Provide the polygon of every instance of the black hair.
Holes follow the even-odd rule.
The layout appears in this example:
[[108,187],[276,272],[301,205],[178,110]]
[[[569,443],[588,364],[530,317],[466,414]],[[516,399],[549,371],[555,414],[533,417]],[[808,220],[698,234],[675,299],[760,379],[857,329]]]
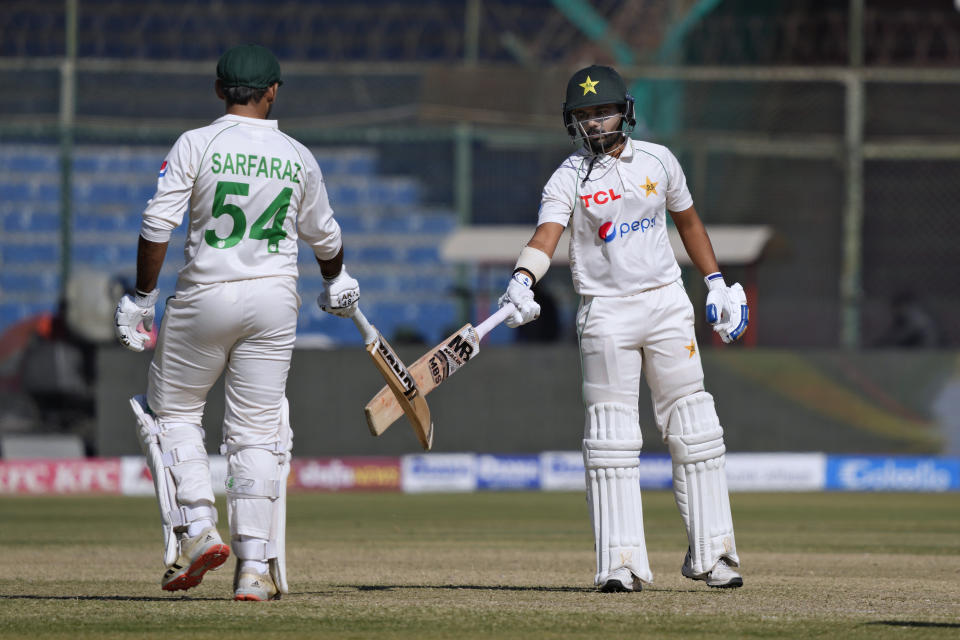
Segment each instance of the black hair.
[[259,89],[243,86],[235,87],[222,87],[225,98],[226,106],[237,105],[247,105],[251,100],[255,103],[260,101],[266,93],[267,89]]

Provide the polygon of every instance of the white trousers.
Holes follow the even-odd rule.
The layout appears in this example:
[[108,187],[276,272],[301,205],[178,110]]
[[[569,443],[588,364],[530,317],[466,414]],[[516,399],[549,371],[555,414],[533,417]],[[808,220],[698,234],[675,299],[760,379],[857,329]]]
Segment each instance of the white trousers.
[[[712,397],[704,392],[702,364],[694,333],[694,310],[680,282],[630,296],[583,298],[578,316],[583,381],[582,386],[586,414],[584,448],[587,488],[597,553],[596,584],[601,585],[622,566],[643,582],[651,580],[643,531],[642,508],[636,470],[642,440],[637,414],[641,373],[646,376],[653,402],[656,422],[662,438],[669,441],[674,469],[674,491],[688,535],[692,566],[697,573],[706,573],[724,555],[737,564],[723,462],[722,430],[716,418]],[[702,456],[705,443],[709,457]]]
[[627,297],[583,297],[577,316],[582,366],[582,389],[584,405],[613,402],[635,407],[638,403],[641,373],[645,375],[650,390],[658,429],[664,438],[670,412],[678,399],[703,390],[703,373],[699,350],[695,336],[693,307],[681,283],[677,282]]
[[281,421],[281,410],[294,342],[300,301],[294,277],[279,276],[187,287],[168,300],[156,350],[148,373],[148,403],[159,420],[200,425],[207,394],[221,374],[225,374],[225,394],[224,439],[227,445],[246,446],[276,442]]

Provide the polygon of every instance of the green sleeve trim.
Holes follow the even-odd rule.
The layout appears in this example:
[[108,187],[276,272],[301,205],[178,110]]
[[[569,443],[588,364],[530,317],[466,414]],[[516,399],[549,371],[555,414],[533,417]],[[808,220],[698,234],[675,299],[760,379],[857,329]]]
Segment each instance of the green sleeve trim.
[[655,155],[641,148],[637,148],[637,150],[650,156],[657,160],[663,170],[667,180],[667,192],[670,188],[670,178],[669,173],[666,169],[661,159]]
[[207,153],[214,142],[219,136],[228,130],[239,125],[239,123],[234,123],[218,132],[210,141],[205,148],[201,156],[201,159],[197,168],[197,173],[193,185],[194,188],[201,173],[201,168]]

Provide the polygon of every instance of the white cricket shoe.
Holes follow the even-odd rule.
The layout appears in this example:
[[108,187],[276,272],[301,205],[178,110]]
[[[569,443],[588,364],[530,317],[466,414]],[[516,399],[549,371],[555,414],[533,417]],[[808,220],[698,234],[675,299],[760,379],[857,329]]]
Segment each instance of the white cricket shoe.
[[180,554],[176,562],[167,569],[161,581],[162,589],[169,591],[186,590],[199,585],[207,571],[219,567],[226,561],[230,554],[229,547],[223,543],[215,527],[205,528],[199,535],[191,538],[185,538],[180,541]]
[[629,569],[624,566],[610,573],[605,581],[598,588],[600,592],[608,593],[642,591],[642,584],[640,580],[633,575]]
[[280,598],[280,594],[272,578],[269,574],[260,574],[249,571],[239,571],[235,581],[234,601],[266,601]]
[[725,558],[720,558],[716,565],[708,572],[700,574],[695,574],[692,569],[689,549],[681,569],[682,576],[694,580],[706,581],[707,586],[715,588],[737,588],[743,586],[743,581],[742,577],[728,562]]

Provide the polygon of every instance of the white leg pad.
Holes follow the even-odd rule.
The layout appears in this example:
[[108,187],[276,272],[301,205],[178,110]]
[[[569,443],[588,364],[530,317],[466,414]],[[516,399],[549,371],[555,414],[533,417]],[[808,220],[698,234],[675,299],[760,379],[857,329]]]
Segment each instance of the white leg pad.
[[669,414],[666,438],[673,462],[673,485],[675,498],[687,531],[693,571],[698,574],[710,572],[721,557],[728,559],[735,566],[740,566],[736,550],[725,468],[725,448],[722,429],[716,413],[712,396],[705,392],[699,392],[678,400]]
[[199,425],[159,422],[148,408],[145,395],[137,395],[129,401],[138,423],[138,439],[152,475],[160,509],[164,541],[164,565],[169,566],[176,562],[179,555],[179,542],[176,533],[183,530],[192,522],[205,519],[216,524],[217,516],[210,479],[208,458],[204,446],[203,430]]
[[639,482],[639,455],[642,444],[637,408],[617,403],[598,403],[587,406],[583,454],[586,474],[587,498],[591,511],[591,519],[594,532],[597,570],[594,584],[601,585],[613,571],[625,567],[643,582],[652,582],[645,543]]
[[240,560],[258,560],[269,563],[271,575],[281,594],[288,593],[285,558],[286,485],[290,469],[292,438],[287,403],[284,399],[279,441],[269,445],[233,446],[225,448],[228,462],[228,475],[226,483],[228,512],[231,534],[231,545]]

